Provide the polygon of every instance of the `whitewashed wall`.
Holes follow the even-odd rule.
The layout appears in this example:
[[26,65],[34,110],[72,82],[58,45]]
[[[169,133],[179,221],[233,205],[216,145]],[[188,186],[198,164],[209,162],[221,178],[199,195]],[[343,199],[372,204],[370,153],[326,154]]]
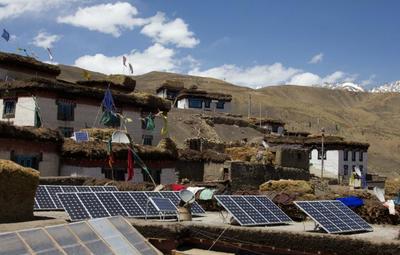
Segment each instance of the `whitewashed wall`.
[[[19,97],[16,106],[15,112],[15,116],[16,117],[8,119],[15,125],[20,126],[34,126],[35,124],[35,103],[32,97]],[[9,120],[5,118],[3,118],[3,110],[4,104],[3,99],[0,99],[0,120],[5,121]]]
[[[326,158],[324,161],[324,177],[334,178],[338,178],[339,170],[339,151],[337,150],[330,150],[326,151]],[[319,176],[321,175],[321,159],[318,159],[318,151],[315,149],[311,151],[312,158],[311,156],[310,163],[312,164],[310,167],[310,173]]]
[[101,171],[102,171],[101,167],[84,167],[69,165],[62,165],[60,171],[60,175],[63,176],[70,176],[74,177],[83,176],[87,177],[104,178],[104,173],[103,175]]
[[[346,162],[344,159],[344,155],[345,151],[340,151],[339,163],[340,175],[344,175],[344,166],[347,165],[348,167],[348,175],[343,178],[348,179],[352,173],[353,166],[363,166],[363,174],[367,174],[368,172],[368,152],[356,151],[356,158],[354,162],[352,159],[352,151],[348,149],[347,154],[348,152],[348,158]],[[363,159],[361,162],[359,159],[360,153],[363,153]]]
[[[198,110],[203,110],[213,112],[215,108],[215,112],[230,112],[231,106],[231,102],[225,102],[224,107],[224,109],[217,109],[216,106],[217,103],[215,102],[211,102],[210,104],[210,108],[205,108],[204,105],[204,101],[201,109],[199,108],[190,108],[191,109]],[[184,109],[189,109],[189,104],[189,100],[186,98],[184,98],[177,101],[177,108]]]
[[187,98],[183,98],[185,99],[181,99],[177,101],[177,108],[184,109],[188,109],[189,107],[189,103]]

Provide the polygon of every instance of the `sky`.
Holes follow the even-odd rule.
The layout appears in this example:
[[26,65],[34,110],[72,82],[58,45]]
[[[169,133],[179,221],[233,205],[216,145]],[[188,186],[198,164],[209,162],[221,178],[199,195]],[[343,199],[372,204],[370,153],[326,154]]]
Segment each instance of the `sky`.
[[[12,35],[8,42],[0,38],[0,50],[17,53],[17,48],[27,49],[28,54],[46,62],[72,65],[108,74],[119,73],[130,74],[128,63],[132,64],[134,76],[152,71],[164,71],[218,78],[239,85],[255,88],[283,84],[310,85],[327,83],[352,82],[370,88],[400,79],[400,20],[398,16],[400,1],[392,0],[338,0],[334,1],[308,0],[251,0],[219,0],[186,1],[182,0],[28,0],[0,0],[0,29],[5,29]],[[47,48],[52,52],[53,60],[49,59]],[[123,64],[123,55],[128,59],[125,67]]]

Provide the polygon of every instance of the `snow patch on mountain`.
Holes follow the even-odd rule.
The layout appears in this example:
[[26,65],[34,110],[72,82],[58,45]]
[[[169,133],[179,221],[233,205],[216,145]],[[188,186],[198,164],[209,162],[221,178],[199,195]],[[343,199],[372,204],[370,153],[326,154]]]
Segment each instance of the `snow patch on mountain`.
[[321,85],[315,85],[316,87],[320,87],[332,89],[336,89],[349,91],[356,92],[362,92],[366,91],[359,85],[351,82],[346,82],[342,83],[325,83]]
[[370,92],[377,93],[381,93],[396,92],[400,92],[400,81],[394,81],[396,82],[387,83],[378,87],[371,89]]

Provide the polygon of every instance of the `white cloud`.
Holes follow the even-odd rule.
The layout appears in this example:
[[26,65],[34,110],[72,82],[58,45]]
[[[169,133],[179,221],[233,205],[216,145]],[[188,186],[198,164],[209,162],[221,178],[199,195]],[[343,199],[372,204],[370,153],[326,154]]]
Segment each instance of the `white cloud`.
[[188,48],[192,48],[196,46],[199,42],[199,40],[195,38],[194,33],[188,29],[188,25],[182,19],[178,18],[174,20],[170,21],[167,20],[164,13],[159,12],[154,16],[147,19],[147,24],[142,28],[141,33],[152,38],[155,42],[163,44],[173,44],[179,47]]
[[309,86],[314,85],[320,85],[326,83],[332,84],[340,82],[351,82],[355,80],[355,79],[354,75],[350,75],[345,73],[341,71],[335,71],[335,72],[324,77],[319,77],[321,76],[308,72],[300,73],[298,74],[293,76],[286,84],[297,85]]
[[322,62],[324,54],[322,53],[320,53],[312,57],[309,61],[310,64],[314,64]]
[[167,48],[160,44],[156,43],[142,52],[137,51],[133,51],[127,54],[116,56],[106,56],[102,54],[88,55],[83,56],[75,60],[75,66],[76,66],[90,70],[100,72],[107,74],[122,74],[120,73],[128,74],[129,72],[128,68],[122,66],[122,57],[126,56],[128,62],[132,64],[135,75],[146,73],[152,71],[172,71],[177,70],[176,60],[174,59],[175,53],[173,49]]
[[50,34],[46,32],[42,31],[40,31],[33,39],[33,45],[46,49],[47,48],[52,48],[54,43],[61,39],[61,37],[60,35]]
[[138,13],[137,9],[129,3],[125,2],[117,2],[114,4],[109,3],[107,4],[101,4],[78,9],[75,14],[57,18],[57,22],[68,24],[79,27],[83,27],[93,31],[96,31],[112,35],[116,37],[120,36],[122,31],[126,29],[132,29],[136,26],[140,26],[145,24],[145,20],[140,18],[135,17]]
[[299,73],[301,70],[289,67],[289,68],[284,67],[281,63],[275,63],[271,65],[258,65],[250,67],[245,68],[234,65],[224,65],[206,70],[202,71],[195,69],[188,73],[192,75],[207,76],[228,81],[235,84],[253,87],[282,84],[284,83],[294,75]]
[[367,86],[372,84],[376,81],[373,80],[377,77],[376,76],[375,74],[372,74],[368,79],[361,81],[361,85],[363,86]]
[[34,12],[39,13],[50,8],[59,6],[68,2],[75,2],[78,0],[0,0],[0,21],[9,18],[15,18],[29,12]]

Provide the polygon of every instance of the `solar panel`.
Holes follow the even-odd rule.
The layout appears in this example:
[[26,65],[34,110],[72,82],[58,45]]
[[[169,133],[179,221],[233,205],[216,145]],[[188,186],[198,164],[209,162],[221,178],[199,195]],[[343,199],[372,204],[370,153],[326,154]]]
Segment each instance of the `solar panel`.
[[56,255],[58,254],[63,255],[62,250],[61,252],[52,240],[51,240],[43,229],[37,228],[39,229],[33,229],[29,230],[21,231],[18,233],[24,241],[30,248],[35,254],[52,254]]
[[77,195],[79,193],[60,193],[58,194],[57,194],[62,204],[66,211],[69,215],[71,220],[74,221],[81,220],[90,219],[91,217],[87,210],[80,199],[79,199]]
[[61,186],[62,191],[63,193],[70,192],[78,192],[78,189],[77,191],[76,186]]
[[76,142],[85,142],[89,141],[89,135],[87,131],[81,131],[77,132],[74,132],[74,137]]
[[124,208],[130,217],[140,217],[145,215],[145,213],[132,197],[129,192],[113,192],[114,195],[117,199],[121,205],[123,205]]
[[0,235],[0,247],[1,247],[0,251],[0,255],[12,255],[29,254],[28,249],[21,239],[20,239],[16,233],[6,233]]
[[[171,191],[162,191],[158,193],[160,193],[162,197],[170,199],[175,205],[176,206],[178,206],[180,201],[179,192]],[[206,213],[202,207],[195,201],[191,206],[191,213],[195,215],[201,215]]]
[[372,227],[367,224],[364,220],[345,205],[341,201],[335,200],[326,200],[324,201],[295,201],[296,206],[297,206],[305,213],[317,223],[322,229],[329,233],[345,233],[367,231],[373,231]]
[[288,223],[292,221],[281,209],[265,196],[238,196],[220,195],[215,196],[217,200],[236,220],[240,225],[248,226],[255,225],[267,225]]
[[55,242],[69,255],[73,255],[77,254],[82,255],[90,255],[91,253],[89,249],[79,242],[79,239],[64,225],[60,225],[56,226],[46,227],[45,229]]
[[41,186],[39,185],[36,191],[36,195],[35,196],[38,206],[38,208],[43,209],[53,209],[57,207],[55,205],[45,186]]
[[102,187],[104,186],[90,186],[91,193],[92,192],[103,192],[106,190]]
[[45,186],[49,194],[55,205],[55,208],[53,209],[61,209],[63,208],[61,203],[58,198],[56,194],[58,193],[62,193],[63,192],[60,186],[53,186],[47,185],[49,186]]
[[110,215],[103,205],[98,199],[94,193],[84,192],[86,193],[76,193],[78,197],[82,202],[87,210],[91,217],[92,218],[99,218],[106,217],[110,216]]
[[104,190],[107,191],[118,191],[117,187],[115,186],[103,186]]
[[[130,194],[137,203],[141,208],[144,213],[146,213],[146,208],[148,200],[148,198],[147,193],[143,192],[130,192]],[[150,203],[148,206],[147,211],[147,216],[159,216],[157,209],[155,208],[153,204]],[[150,191],[149,193],[151,193]]]
[[121,204],[115,197],[113,194],[113,192],[97,192],[96,195],[100,201],[106,209],[110,214],[112,216],[116,216],[120,215],[124,216],[128,216],[128,214],[125,210]]
[[91,188],[88,186],[76,186],[77,192],[92,192]]
[[151,199],[150,197],[150,202],[154,205],[159,212],[176,212],[177,210],[176,206],[167,198],[152,197]]

